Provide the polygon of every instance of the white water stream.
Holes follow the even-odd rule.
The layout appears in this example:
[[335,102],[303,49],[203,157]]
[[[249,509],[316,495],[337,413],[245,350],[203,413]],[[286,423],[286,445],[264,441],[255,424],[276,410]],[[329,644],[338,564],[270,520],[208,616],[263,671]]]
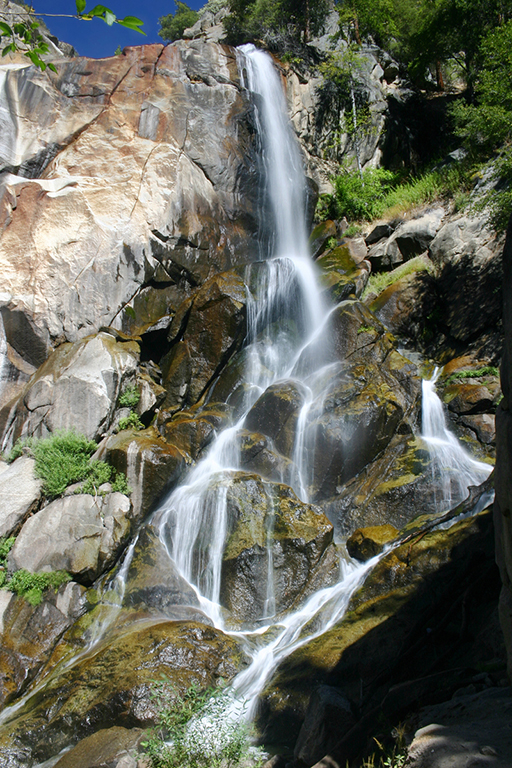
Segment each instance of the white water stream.
[[479,485],[484,482],[492,471],[492,467],[473,458],[464,448],[452,432],[448,429],[442,402],[436,393],[435,387],[440,371],[436,368],[431,379],[422,381],[422,437],[430,451],[433,486],[436,490],[437,512],[447,512],[466,498],[468,487]]
[[[239,50],[239,68],[255,103],[266,179],[266,189],[275,226],[271,253],[261,254],[266,261],[247,268],[247,285],[257,284],[253,294],[248,295],[248,330],[246,351],[246,386],[243,412],[237,423],[221,432],[205,456],[191,471],[183,484],[166,499],[152,520],[178,569],[197,592],[202,609],[218,628],[226,631],[220,599],[222,557],[227,533],[227,495],[232,474],[240,471],[239,435],[247,413],[262,393],[275,382],[290,379],[305,396],[297,424],[292,467],[289,477],[283,478],[303,501],[307,501],[308,467],[312,464],[307,433],[310,410],[324,400],[324,383],[333,364],[322,364],[322,330],[331,309],[321,299],[307,245],[305,217],[305,182],[298,148],[288,122],[282,84],[269,56],[249,45]],[[340,559],[340,577],[337,585],[317,591],[298,610],[276,620],[271,539],[272,523],[268,529],[266,596],[261,615],[251,629],[231,633],[240,640],[252,663],[232,681],[232,718],[253,717],[258,697],[280,662],[300,646],[329,629],[341,619],[353,594],[377,560],[362,564]],[[433,381],[424,383],[423,437],[431,449],[436,469],[446,479],[442,503],[450,507],[466,495],[468,485],[480,484],[491,468],[471,459],[447,429]],[[121,600],[133,544],[115,580]],[[278,324],[275,319],[283,315],[294,322]],[[316,354],[301,355],[308,345]],[[109,622],[113,622],[117,608],[114,604]]]

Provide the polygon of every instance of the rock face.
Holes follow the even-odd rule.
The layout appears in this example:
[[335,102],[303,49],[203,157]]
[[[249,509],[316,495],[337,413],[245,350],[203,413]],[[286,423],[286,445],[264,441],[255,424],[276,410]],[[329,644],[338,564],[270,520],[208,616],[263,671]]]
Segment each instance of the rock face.
[[38,370],[23,389],[19,397],[4,407],[0,416],[3,423],[4,445],[15,442],[17,438],[31,436],[42,437],[57,430],[73,429],[91,439],[97,439],[107,433],[123,383],[134,376],[139,358],[139,345],[133,341],[118,342],[110,333],[103,332],[75,343],[61,345]]
[[11,566],[16,569],[24,568],[32,572],[64,569],[84,584],[89,584],[112,565],[129,536],[131,528],[130,523],[131,504],[127,497],[119,493],[96,498],[86,493],[55,500],[26,522],[17,538],[9,557]]
[[504,304],[503,319],[505,338],[503,360],[501,370],[501,382],[503,398],[497,409],[496,424],[497,439],[496,478],[495,482],[496,496],[494,512],[497,558],[503,585],[500,597],[500,617],[508,654],[508,674],[512,679],[512,520],[511,516],[512,502],[512,420],[512,337],[512,223],[509,223],[503,255],[504,284],[503,289]]
[[34,475],[35,462],[31,457],[22,456],[0,474],[0,538],[9,536],[16,533],[27,516],[37,508],[40,498],[42,482]]
[[[233,50],[201,41],[181,42],[165,47],[157,45],[128,49],[121,55],[102,61],[79,58],[56,62],[57,74],[19,66],[6,70],[0,100],[6,111],[2,129],[0,218],[2,235],[0,263],[3,278],[0,308],[8,342],[24,359],[38,367],[53,344],[79,339],[103,326],[129,326],[140,293],[149,291],[155,297],[153,316],[146,324],[173,313],[189,291],[213,274],[254,256],[254,196],[257,190],[249,129],[249,107],[241,89]],[[157,296],[167,290],[164,312]],[[16,113],[9,110],[10,103],[17,103]]]

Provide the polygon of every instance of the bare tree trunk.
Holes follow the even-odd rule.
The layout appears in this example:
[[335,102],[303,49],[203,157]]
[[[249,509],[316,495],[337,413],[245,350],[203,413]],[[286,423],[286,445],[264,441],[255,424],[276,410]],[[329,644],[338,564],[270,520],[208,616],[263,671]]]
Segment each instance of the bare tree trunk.
[[436,76],[437,86],[439,90],[444,91],[445,88],[444,81],[441,68],[441,63],[439,59],[436,59]]

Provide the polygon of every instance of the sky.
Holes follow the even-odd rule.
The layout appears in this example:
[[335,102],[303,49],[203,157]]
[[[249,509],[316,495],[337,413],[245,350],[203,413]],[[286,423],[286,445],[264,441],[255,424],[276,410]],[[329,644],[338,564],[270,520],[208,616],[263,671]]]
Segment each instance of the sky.
[[[46,17],[41,14],[72,14],[76,12],[75,0],[33,0],[32,4],[37,15],[41,16],[51,33],[63,41],[72,44],[80,55],[95,58],[112,56],[118,47],[146,44],[146,43],[163,42],[158,35],[159,25],[158,21],[159,17],[175,12],[176,8],[173,0],[103,0],[102,4],[112,10],[119,19],[128,16],[135,16],[143,20],[143,26],[146,36],[116,24],[110,27],[100,19],[96,18],[91,21],[81,21],[74,19]],[[197,10],[205,4],[206,0],[189,0],[188,6]],[[86,11],[96,5],[96,0],[87,0]]]

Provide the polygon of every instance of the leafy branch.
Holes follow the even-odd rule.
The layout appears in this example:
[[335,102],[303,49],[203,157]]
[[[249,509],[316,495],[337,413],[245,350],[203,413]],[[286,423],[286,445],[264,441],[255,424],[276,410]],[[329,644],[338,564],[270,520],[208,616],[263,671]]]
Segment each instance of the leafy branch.
[[[43,36],[39,31],[40,23],[33,18],[33,8],[29,8],[29,20],[21,20],[10,25],[5,21],[0,20],[0,39],[5,38],[8,42],[3,45],[2,52],[3,57],[10,53],[21,52],[36,66],[45,71],[47,67],[56,73],[56,68],[54,64],[44,62],[41,57],[49,52],[49,47]],[[95,5],[91,10],[86,10],[86,0],[75,0],[76,14],[40,14],[41,16],[75,18],[82,21],[89,21],[95,18],[101,18],[109,27],[115,23],[139,33],[146,34],[141,28],[143,21],[135,16],[127,16],[123,18],[117,18],[113,11],[105,6],[100,4]]]

